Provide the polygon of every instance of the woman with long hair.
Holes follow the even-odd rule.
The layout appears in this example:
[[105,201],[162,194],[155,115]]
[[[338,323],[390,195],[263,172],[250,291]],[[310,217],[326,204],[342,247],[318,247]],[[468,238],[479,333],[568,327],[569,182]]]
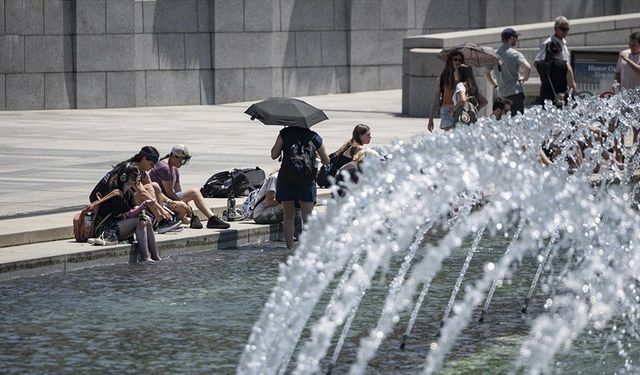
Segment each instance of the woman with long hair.
[[456,84],[455,75],[456,67],[465,62],[464,55],[459,51],[452,51],[447,57],[445,65],[438,80],[434,94],[434,100],[428,122],[428,129],[431,133],[434,128],[434,123],[433,118],[436,113],[440,113],[440,128],[444,130],[450,129],[454,126],[453,107],[453,103],[452,99]]
[[480,93],[474,77],[473,70],[470,65],[462,64],[456,68],[455,74],[456,82],[455,91],[452,97],[452,100],[454,104],[453,109],[454,118],[462,109],[467,101],[473,105],[478,111],[487,104],[486,98]]
[[357,124],[352,131],[352,137],[333,153],[329,155],[330,160],[330,164],[325,167],[325,172],[318,182],[321,187],[328,187],[332,184],[326,179],[330,176],[335,178],[338,170],[346,164],[352,161],[355,154],[371,142],[371,131],[370,127],[364,124]]
[[283,231],[287,248],[293,248],[294,234],[294,221],[296,204],[300,206],[303,223],[306,223],[308,217],[314,207],[317,193],[315,160],[318,156],[323,164],[328,165],[329,159],[322,138],[317,133],[306,128],[288,126],[280,131],[271,150],[272,159],[282,158],[281,168],[278,174],[276,189],[276,200],[282,203],[283,213]]
[[139,152],[132,157],[117,164],[110,170],[96,186],[90,194],[89,199],[92,202],[98,199],[98,195],[105,196],[104,192],[108,187],[109,180],[120,170],[130,163],[135,163],[140,169],[142,174],[140,180],[135,183],[131,188],[134,198],[135,204],[140,205],[145,202],[146,208],[153,216],[157,223],[157,229],[160,234],[177,228],[181,224],[177,221],[173,220],[171,212],[167,210],[162,206],[163,202],[172,209],[177,207],[167,203],[168,201],[161,192],[158,184],[153,184],[149,178],[147,173],[154,165],[158,161],[159,153],[153,146],[143,146]]
[[151,200],[145,201],[140,206],[136,204],[132,187],[140,183],[143,173],[136,162],[126,162],[118,165],[97,184],[92,194],[96,196],[105,196],[116,190],[116,196],[103,202],[100,206],[96,219],[99,224],[96,230],[96,236],[95,243],[101,245],[113,243],[129,239],[135,234],[140,254],[143,261],[150,261],[161,260],[157,249],[151,216],[146,211],[147,205],[152,204]]

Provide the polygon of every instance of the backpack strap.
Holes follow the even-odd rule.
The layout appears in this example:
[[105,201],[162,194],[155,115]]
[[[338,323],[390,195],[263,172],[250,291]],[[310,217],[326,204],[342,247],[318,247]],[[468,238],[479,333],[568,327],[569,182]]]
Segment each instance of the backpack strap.
[[442,74],[441,74],[439,79],[440,93],[440,106],[444,105],[443,104],[444,98],[444,82]]
[[266,196],[266,194],[264,195],[252,205],[251,209],[253,212],[257,206],[258,205],[263,201],[265,200]]
[[106,195],[107,196],[102,197],[100,193],[97,193],[97,195],[98,199],[95,201],[90,203],[93,204],[100,204],[116,196],[121,195],[120,192],[120,190],[116,189],[115,189]]

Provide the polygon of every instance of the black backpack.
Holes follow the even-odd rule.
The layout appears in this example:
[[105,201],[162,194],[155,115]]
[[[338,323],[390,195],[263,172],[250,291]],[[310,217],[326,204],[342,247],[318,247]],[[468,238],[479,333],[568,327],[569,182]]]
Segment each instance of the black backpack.
[[299,137],[294,133],[285,134],[284,132],[281,133],[283,137],[283,158],[279,178],[288,183],[301,185],[305,185],[313,182],[316,176],[316,172],[315,162],[317,149],[313,139],[317,133],[309,131],[304,137]]
[[[216,173],[207,180],[200,190],[204,198],[224,198],[228,197],[233,193],[234,196],[240,196],[247,195],[252,191],[258,188],[264,179],[264,171],[257,167],[256,168],[234,169],[231,171],[224,171]],[[251,177],[250,179],[245,171],[247,171]],[[262,181],[259,180],[262,175]]]

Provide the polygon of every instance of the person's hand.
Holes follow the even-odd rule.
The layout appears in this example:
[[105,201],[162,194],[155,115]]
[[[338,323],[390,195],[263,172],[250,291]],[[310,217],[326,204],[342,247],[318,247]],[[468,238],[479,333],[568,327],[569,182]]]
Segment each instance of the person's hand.
[[178,208],[178,202],[171,200],[170,199],[167,203],[168,206],[171,210],[175,211],[176,208]]
[[427,128],[429,132],[433,132],[434,127],[434,123],[432,118],[430,118],[428,122],[428,124]]
[[623,52],[625,51],[621,51],[620,53],[619,51],[619,57],[625,61],[628,62],[628,56]]

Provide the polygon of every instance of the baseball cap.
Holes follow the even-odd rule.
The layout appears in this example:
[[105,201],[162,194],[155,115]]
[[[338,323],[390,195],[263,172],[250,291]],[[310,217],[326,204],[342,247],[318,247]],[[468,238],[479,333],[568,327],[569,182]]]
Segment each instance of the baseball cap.
[[502,31],[501,36],[502,39],[507,39],[514,36],[517,37],[521,34],[517,32],[512,28],[506,28]]
[[159,158],[159,153],[155,147],[151,146],[143,146],[139,152],[139,154],[143,156],[148,160],[149,160],[154,163],[154,164],[158,162]]
[[172,148],[171,153],[181,159],[190,159],[191,156],[190,156],[188,148],[184,145],[182,144],[178,144],[180,145],[174,145]]

